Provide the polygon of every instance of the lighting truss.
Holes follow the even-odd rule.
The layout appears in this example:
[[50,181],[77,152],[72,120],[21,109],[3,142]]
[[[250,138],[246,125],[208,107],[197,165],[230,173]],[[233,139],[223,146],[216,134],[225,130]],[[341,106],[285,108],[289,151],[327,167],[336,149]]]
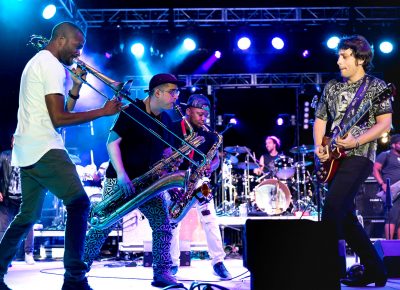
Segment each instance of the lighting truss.
[[[196,86],[203,87],[210,86],[214,89],[244,89],[253,87],[256,88],[301,88],[306,85],[323,85],[333,78],[337,77],[339,75],[334,73],[310,72],[304,73],[268,73],[230,74],[205,74],[183,75],[177,75],[178,79],[186,84],[187,87]],[[145,84],[150,78],[150,76],[126,76],[124,80],[132,79],[134,84]],[[135,85],[131,87],[132,94],[136,97],[141,95],[140,93],[147,88],[147,85]]]
[[63,8],[71,19],[78,25],[80,26],[85,33],[87,32],[88,24],[82,15],[80,11],[77,6],[73,0],[59,0],[59,1]]
[[243,24],[251,26],[268,26],[275,22],[283,23],[286,22],[294,22],[312,25],[317,25],[325,22],[341,24],[347,24],[350,20],[359,23],[367,23],[370,25],[380,25],[384,22],[399,22],[400,18],[400,6],[393,7],[298,7],[276,8],[175,8],[171,9],[165,8],[143,9],[78,9],[89,28],[100,28],[106,25],[120,25],[126,27],[166,27],[172,23],[176,27],[182,27],[190,25],[205,26],[235,26]]

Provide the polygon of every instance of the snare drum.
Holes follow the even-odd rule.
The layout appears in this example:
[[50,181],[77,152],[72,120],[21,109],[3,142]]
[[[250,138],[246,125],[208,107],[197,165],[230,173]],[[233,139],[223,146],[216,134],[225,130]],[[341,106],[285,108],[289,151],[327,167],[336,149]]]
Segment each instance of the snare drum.
[[279,215],[285,212],[288,208],[291,202],[291,194],[289,188],[285,184],[278,180],[272,179],[267,179],[261,183],[254,189],[255,193],[255,201],[259,209],[265,212],[269,215]]
[[276,177],[279,179],[285,180],[290,178],[294,176],[295,172],[295,167],[293,164],[293,159],[288,157],[284,155],[279,155],[277,159],[274,160],[275,172]]

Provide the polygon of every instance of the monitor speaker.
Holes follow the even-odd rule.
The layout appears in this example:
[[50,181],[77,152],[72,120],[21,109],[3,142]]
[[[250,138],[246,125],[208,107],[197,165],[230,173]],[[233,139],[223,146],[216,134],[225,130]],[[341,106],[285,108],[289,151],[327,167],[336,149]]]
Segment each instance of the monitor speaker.
[[306,220],[282,220],[260,219],[248,219],[245,224],[244,235],[244,252],[243,256],[244,266],[248,268],[251,274],[251,290],[278,289],[320,289],[340,289],[340,268],[345,257],[340,258],[338,248],[338,242],[335,237],[332,230],[328,230],[323,223]]
[[388,273],[388,277],[393,278],[400,278],[400,240],[377,240],[374,245],[378,253],[383,260],[386,267]]

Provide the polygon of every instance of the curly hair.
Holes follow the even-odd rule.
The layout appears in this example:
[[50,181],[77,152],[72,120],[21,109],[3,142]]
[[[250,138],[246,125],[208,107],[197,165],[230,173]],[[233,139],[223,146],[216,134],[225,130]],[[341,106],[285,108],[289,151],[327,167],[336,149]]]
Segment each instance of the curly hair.
[[355,58],[364,61],[362,65],[365,71],[370,71],[373,67],[372,61],[374,54],[373,49],[369,43],[363,36],[359,35],[352,35],[354,36],[343,37],[340,41],[337,47],[337,51],[351,49],[353,54]]

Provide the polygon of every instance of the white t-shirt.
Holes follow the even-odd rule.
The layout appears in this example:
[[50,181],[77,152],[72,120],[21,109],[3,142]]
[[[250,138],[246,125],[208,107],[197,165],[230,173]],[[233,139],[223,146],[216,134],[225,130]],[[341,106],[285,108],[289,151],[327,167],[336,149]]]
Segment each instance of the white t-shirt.
[[65,95],[65,88],[66,72],[63,66],[53,54],[47,50],[42,50],[35,55],[26,65],[22,74],[20,86],[19,98],[18,121],[17,127],[14,136],[14,144],[12,152],[12,165],[21,167],[33,165],[47,152],[52,149],[65,149],[62,137],[56,130],[53,125],[48,112],[45,100],[45,95],[52,94],[60,94]]

